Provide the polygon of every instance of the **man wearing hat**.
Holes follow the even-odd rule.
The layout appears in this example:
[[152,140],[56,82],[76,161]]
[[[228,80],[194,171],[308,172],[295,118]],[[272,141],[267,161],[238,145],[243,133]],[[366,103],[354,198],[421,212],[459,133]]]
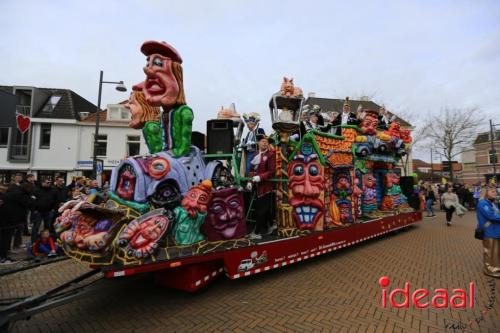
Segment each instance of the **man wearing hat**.
[[332,127],[336,128],[335,133],[336,135],[340,135],[342,134],[341,125],[357,125],[359,124],[359,120],[354,113],[351,112],[350,104],[349,101],[349,97],[346,97],[344,101],[342,113],[338,114],[330,124],[328,128],[329,131],[331,127]]
[[248,129],[248,133],[242,143],[246,158],[246,164],[245,175],[248,175],[251,170],[251,162],[255,155],[257,151],[257,135],[265,135],[265,130],[259,127],[260,118],[260,114],[255,112],[247,114],[243,114],[243,118],[245,122]]
[[255,231],[250,234],[250,239],[261,239],[263,234],[267,233],[275,228],[275,225],[273,224],[272,207],[274,203],[273,197],[274,183],[269,180],[275,176],[276,164],[276,160],[275,153],[269,149],[270,142],[272,144],[272,139],[262,134],[258,134],[257,137],[258,152],[252,160],[251,162],[252,170],[252,180],[247,185],[247,190],[256,187],[257,194],[257,198],[254,204],[256,220],[256,226]]
[[318,105],[314,105],[311,107],[306,106],[305,111],[306,109],[306,120],[301,122],[300,128],[300,132],[302,136],[308,132],[312,130],[317,130],[324,131],[324,120],[321,114],[321,109]]
[[192,111],[186,104],[183,83],[182,66],[181,68],[182,59],[178,53],[172,46],[165,42],[147,41],[141,46],[141,52],[147,56],[147,63],[143,70],[146,76],[143,86],[143,90],[147,103],[153,106],[161,106],[162,110],[160,116],[160,120],[163,132],[163,149],[172,152],[173,156],[178,157],[188,154],[190,152],[193,115]]

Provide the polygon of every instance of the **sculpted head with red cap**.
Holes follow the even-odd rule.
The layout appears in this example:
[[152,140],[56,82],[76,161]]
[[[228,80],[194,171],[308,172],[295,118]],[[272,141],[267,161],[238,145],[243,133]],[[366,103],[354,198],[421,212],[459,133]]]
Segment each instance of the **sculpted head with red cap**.
[[154,106],[161,106],[169,108],[175,105],[181,105],[186,104],[183,85],[182,66],[181,68],[182,59],[179,54],[172,46],[165,42],[149,41],[145,41],[141,48],[141,52],[147,56],[147,63],[143,70],[146,75],[143,91],[147,102]]

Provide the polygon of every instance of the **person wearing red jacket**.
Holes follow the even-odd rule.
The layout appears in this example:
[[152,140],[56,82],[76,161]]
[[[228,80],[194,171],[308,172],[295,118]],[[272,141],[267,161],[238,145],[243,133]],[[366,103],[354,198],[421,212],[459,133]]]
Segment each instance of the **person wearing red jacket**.
[[32,249],[32,253],[35,257],[50,256],[55,256],[57,252],[57,248],[52,238],[48,229],[45,229],[40,232],[39,238],[33,243]]
[[[270,180],[274,177],[276,166],[276,159],[274,151],[270,151],[270,143],[272,143],[272,139],[264,135],[257,135],[258,152],[252,160],[251,162],[252,168],[252,181],[248,183],[247,188],[250,189],[256,187],[257,197],[255,204],[254,202],[256,221],[256,226],[255,231],[251,233],[249,237],[252,239],[261,239],[263,234],[273,230],[274,226],[273,222],[272,209],[273,202],[272,197],[274,187],[274,183]],[[271,221],[271,227],[269,224]]]

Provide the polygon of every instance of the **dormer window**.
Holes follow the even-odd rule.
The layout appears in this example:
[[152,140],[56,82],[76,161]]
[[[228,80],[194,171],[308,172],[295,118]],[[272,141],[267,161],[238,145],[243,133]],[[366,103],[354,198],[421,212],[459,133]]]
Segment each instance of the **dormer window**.
[[107,120],[114,121],[127,121],[131,119],[129,110],[122,105],[118,104],[114,105],[108,105],[107,112]]
[[52,112],[55,108],[59,101],[60,101],[61,97],[60,95],[52,95],[44,106],[42,110],[42,112]]

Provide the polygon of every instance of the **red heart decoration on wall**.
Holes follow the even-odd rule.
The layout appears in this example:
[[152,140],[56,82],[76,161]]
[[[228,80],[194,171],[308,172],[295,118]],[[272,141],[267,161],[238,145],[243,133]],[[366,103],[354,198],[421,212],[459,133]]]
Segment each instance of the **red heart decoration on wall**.
[[17,126],[18,128],[21,132],[23,134],[29,130],[30,124],[31,122],[29,117],[26,117],[22,115],[18,114],[16,117]]

